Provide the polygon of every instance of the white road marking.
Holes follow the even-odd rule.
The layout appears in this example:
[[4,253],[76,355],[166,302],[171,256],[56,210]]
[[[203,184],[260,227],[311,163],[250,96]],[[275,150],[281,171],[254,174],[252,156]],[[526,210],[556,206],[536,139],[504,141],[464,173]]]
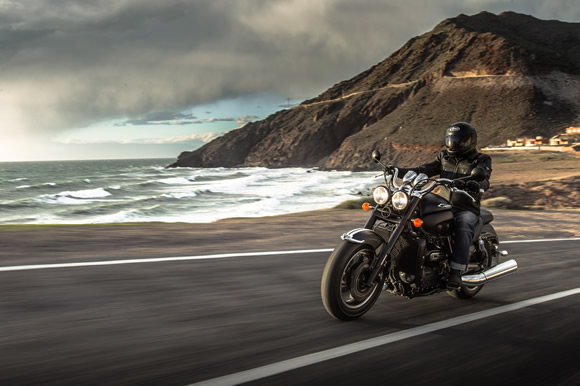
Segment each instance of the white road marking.
[[[63,268],[85,267],[129,264],[152,263],[180,261],[229,258],[238,257],[246,257],[269,256],[295,254],[318,253],[328,253],[333,251],[333,247],[324,249],[315,249],[299,250],[277,251],[232,253],[208,255],[149,258],[102,261],[62,263],[38,264],[0,267],[0,272]],[[580,238],[561,238],[559,239],[541,239],[504,241],[499,244],[518,243],[544,242],[561,241],[578,241]]]
[[200,382],[193,385],[208,385],[217,386],[234,385],[253,381],[326,361],[395,342],[463,324],[542,303],[574,295],[580,293],[580,288],[573,289],[531,299],[474,313],[397,332],[314,353],[256,368]]
[[87,262],[65,263],[43,264],[16,266],[0,267],[0,271],[13,271],[32,270],[58,268],[84,267],[95,266],[117,265],[128,264],[151,263],[161,262],[180,261],[229,258],[236,257],[250,257],[295,254],[330,252],[334,249],[313,249],[309,250],[300,250],[260,252],[234,253],[194,256],[165,257],[153,258],[134,259]]
[[500,241],[500,244],[521,243],[525,243],[544,242],[565,241],[576,241],[580,240],[580,238],[576,237],[574,238],[563,238],[543,239],[522,240],[516,240]]

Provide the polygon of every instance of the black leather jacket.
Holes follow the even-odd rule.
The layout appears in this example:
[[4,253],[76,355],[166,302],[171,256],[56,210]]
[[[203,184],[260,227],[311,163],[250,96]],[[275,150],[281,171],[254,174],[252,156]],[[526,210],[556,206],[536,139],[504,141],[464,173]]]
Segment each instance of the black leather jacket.
[[[402,177],[407,171],[412,170],[418,173],[424,173],[430,177],[438,175],[442,178],[453,179],[469,176],[472,170],[477,167],[483,168],[487,173],[487,178],[479,182],[480,188],[486,191],[490,187],[489,180],[492,171],[491,164],[491,159],[488,155],[474,151],[461,157],[455,157],[448,154],[445,149],[439,153],[434,161],[427,163],[415,168],[399,168],[399,176]],[[448,191],[441,194],[450,201],[454,208],[462,210],[468,210],[479,215],[481,195],[478,191],[471,195],[478,201],[473,202],[470,198],[463,194],[458,193],[452,194]]]

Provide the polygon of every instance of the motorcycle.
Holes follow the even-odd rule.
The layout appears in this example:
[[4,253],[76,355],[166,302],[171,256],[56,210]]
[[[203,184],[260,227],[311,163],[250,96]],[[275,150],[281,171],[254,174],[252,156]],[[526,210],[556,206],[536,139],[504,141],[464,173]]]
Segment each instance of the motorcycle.
[[444,187],[454,194],[466,194],[472,201],[477,200],[468,192],[458,187],[457,181],[468,179],[480,181],[486,177],[486,171],[476,167],[469,176],[453,180],[441,178],[435,179],[409,170],[398,185],[399,170],[391,165],[386,165],[380,161],[380,153],[375,150],[372,154],[373,160],[383,166],[384,184],[374,189],[373,196],[376,206],[372,207],[367,203],[362,205],[365,210],[373,210],[364,227],[355,229],[341,235],[342,241],[329,256],[322,275],[321,292],[324,307],[332,317],[342,320],[352,320],[365,314],[375,304],[383,289],[393,294],[411,298],[431,295],[444,291],[453,297],[461,299],[472,298],[481,290],[485,283],[509,275],[517,269],[517,262],[512,259],[499,264],[500,256],[507,256],[508,252],[499,248],[499,239],[492,225],[493,216],[491,212],[482,209],[470,251],[470,258],[467,270],[462,273],[462,287],[448,290],[447,281],[450,270],[450,260],[453,250],[453,211],[449,201],[433,192],[437,187]]

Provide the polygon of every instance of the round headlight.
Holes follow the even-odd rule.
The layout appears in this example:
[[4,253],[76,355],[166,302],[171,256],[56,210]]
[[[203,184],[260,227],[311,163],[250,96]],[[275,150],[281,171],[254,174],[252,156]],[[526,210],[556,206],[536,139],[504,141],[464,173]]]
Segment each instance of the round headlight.
[[404,210],[407,206],[409,202],[409,200],[408,196],[405,192],[401,191],[395,192],[392,198],[392,203],[393,207],[397,210]]
[[384,187],[381,186],[376,188],[373,192],[373,198],[376,203],[380,205],[387,203],[389,198],[389,194],[388,190]]

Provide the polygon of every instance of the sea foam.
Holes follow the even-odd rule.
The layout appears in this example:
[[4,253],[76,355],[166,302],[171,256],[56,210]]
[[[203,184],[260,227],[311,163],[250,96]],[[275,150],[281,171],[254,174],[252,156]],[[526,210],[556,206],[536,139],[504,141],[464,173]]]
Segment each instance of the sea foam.
[[48,223],[65,224],[135,222],[209,222],[232,217],[258,217],[330,208],[346,200],[354,198],[374,183],[373,172],[356,172],[322,171],[304,168],[291,168],[269,169],[260,167],[246,168],[187,168],[165,169],[170,160],[155,164],[155,160],[123,160],[119,161],[89,161],[85,163],[73,162],[69,164],[43,163],[32,168],[25,164],[19,170],[18,181],[34,181],[14,183],[14,173],[3,175],[0,169],[0,223]]

